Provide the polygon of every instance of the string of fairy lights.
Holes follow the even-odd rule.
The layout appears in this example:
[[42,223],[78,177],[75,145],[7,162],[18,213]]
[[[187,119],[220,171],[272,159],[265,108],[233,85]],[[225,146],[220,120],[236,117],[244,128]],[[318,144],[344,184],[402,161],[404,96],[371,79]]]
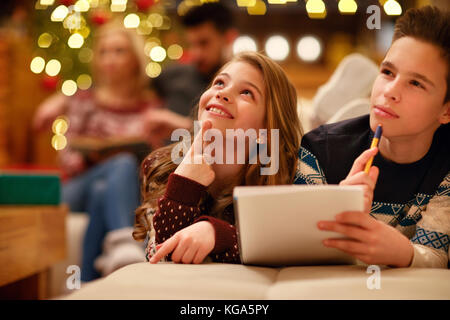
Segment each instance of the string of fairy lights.
[[[79,90],[87,90],[93,85],[89,65],[93,58],[91,33],[95,28],[114,18],[123,19],[124,28],[132,29],[145,38],[144,52],[149,61],[146,67],[146,73],[150,79],[158,77],[166,63],[182,59],[185,53],[181,44],[173,41],[168,44],[163,36],[173,30],[172,21],[167,13],[167,9],[174,9],[179,16],[184,15],[191,7],[201,5],[208,2],[216,2],[220,0],[185,0],[181,1],[169,0],[35,0],[36,16],[36,50],[29,67],[33,73],[41,75],[42,86],[49,91],[59,91],[68,96],[72,96]],[[246,9],[248,15],[266,15],[271,6],[291,5],[296,2],[300,5],[304,5],[310,19],[324,19],[327,15],[327,7],[324,0],[236,0],[236,6]],[[297,42],[297,54],[303,62],[315,62],[321,53],[321,41],[313,36],[304,36]],[[268,55],[275,60],[283,61],[289,53],[289,43],[285,38],[275,35],[266,40],[265,49]],[[52,146],[59,151],[67,145],[64,135],[69,125],[66,118],[60,116],[53,124],[53,133]],[[234,42],[233,49],[235,53],[244,50],[257,50],[256,42],[249,36],[243,35]],[[339,12],[344,15],[356,14],[358,7],[358,0],[337,0]],[[403,9],[397,0],[378,0],[387,15],[400,15]]]

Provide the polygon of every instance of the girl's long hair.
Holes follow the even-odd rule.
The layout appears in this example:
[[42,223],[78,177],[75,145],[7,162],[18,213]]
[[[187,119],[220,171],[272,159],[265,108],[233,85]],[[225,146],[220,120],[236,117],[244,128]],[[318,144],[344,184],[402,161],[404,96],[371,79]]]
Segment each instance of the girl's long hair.
[[[279,169],[277,173],[272,175],[260,175],[260,169],[264,166],[258,161],[254,164],[245,164],[239,174],[230,181],[227,188],[223,190],[220,196],[215,199],[208,215],[228,220],[223,214],[224,210],[233,203],[232,194],[234,186],[243,185],[272,185],[291,184],[294,178],[300,143],[303,132],[297,113],[297,95],[295,89],[280,66],[272,60],[261,53],[251,52],[244,52],[237,55],[229,62],[222,67],[218,74],[230,63],[243,62],[250,64],[260,71],[264,79],[266,108],[264,128],[268,129],[266,150],[272,150],[271,129],[279,129]],[[154,151],[144,159],[141,165],[141,189],[142,205],[135,210],[135,222],[133,236],[135,240],[143,241],[151,229],[151,213],[156,212],[158,199],[164,194],[169,175],[176,169],[177,165],[171,161],[171,151],[176,144],[172,144]],[[270,155],[272,164],[275,155]]]

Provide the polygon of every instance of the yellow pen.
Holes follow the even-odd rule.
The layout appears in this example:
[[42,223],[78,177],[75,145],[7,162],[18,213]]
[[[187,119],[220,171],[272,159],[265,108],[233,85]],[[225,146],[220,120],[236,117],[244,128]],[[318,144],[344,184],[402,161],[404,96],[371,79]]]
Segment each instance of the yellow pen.
[[[370,148],[373,148],[378,146],[382,133],[382,128],[381,124],[379,124],[376,129]],[[368,174],[374,158],[373,155],[368,161],[366,164],[364,171],[364,172]]]

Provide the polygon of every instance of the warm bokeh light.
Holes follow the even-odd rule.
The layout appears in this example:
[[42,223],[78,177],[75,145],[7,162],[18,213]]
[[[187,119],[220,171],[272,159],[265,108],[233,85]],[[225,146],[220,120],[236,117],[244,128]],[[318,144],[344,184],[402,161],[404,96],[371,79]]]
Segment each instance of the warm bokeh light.
[[356,13],[358,7],[356,2],[354,1],[356,0],[340,0],[338,4],[339,11],[343,14],[352,14]]
[[323,0],[307,0],[306,7],[307,12],[309,17],[315,19],[322,19],[326,17],[326,8],[324,3]]
[[265,14],[267,10],[265,2],[261,0],[257,0],[254,6],[248,7],[247,8],[247,13],[250,15],[263,15]]
[[306,62],[312,62],[317,61],[317,60],[320,56],[322,52],[322,47],[320,42],[318,38],[314,36],[304,36],[298,41],[297,48],[297,53],[300,59]]
[[95,8],[98,7],[99,3],[99,0],[89,0],[90,6],[91,8]]
[[58,60],[54,59],[51,59],[51,60],[47,62],[47,64],[45,68],[45,72],[50,76],[55,76],[60,72],[61,68],[61,64]]
[[49,33],[44,33],[40,35],[38,39],[38,46],[42,48],[47,48],[51,45],[53,38]]
[[59,5],[61,6],[56,7],[54,11],[52,12],[51,17],[51,21],[56,22],[60,22],[64,20],[68,14],[69,13],[69,9],[65,6],[63,5]]
[[402,10],[401,6],[397,1],[393,0],[387,0],[384,4],[383,6],[384,10],[387,15],[392,15],[392,16],[396,15],[400,15],[402,14]]
[[159,76],[162,70],[160,65],[158,63],[154,62],[150,62],[146,67],[146,74],[151,78],[155,78]]
[[236,54],[243,51],[257,51],[257,46],[255,40],[249,36],[239,36],[234,42],[233,45],[233,53]]
[[38,74],[42,72],[44,70],[45,66],[45,61],[42,57],[36,56],[38,57],[33,58],[30,64],[30,68],[32,72]]
[[51,142],[52,147],[56,150],[63,150],[67,145],[67,140],[65,136],[64,135],[60,135],[56,134],[58,135],[54,135]]
[[166,57],[166,52],[164,48],[160,46],[156,46],[152,48],[150,52],[150,58],[154,61],[158,62],[162,62]]
[[274,36],[273,36],[268,39],[265,45],[265,50],[268,56],[273,59],[279,61],[285,60],[289,54],[290,48],[288,41],[283,36],[278,35]]
[[78,12],[86,12],[90,9],[90,5],[88,1],[86,0],[79,0],[75,3],[74,8],[74,10]]
[[156,13],[153,13],[149,15],[148,19],[153,26],[157,28],[161,27],[163,23],[163,18],[160,14]]
[[89,48],[83,48],[79,51],[78,55],[78,59],[79,57],[80,62],[84,63],[88,63],[92,61],[93,55],[93,51]]
[[79,30],[77,32],[82,35],[85,40],[89,35],[90,33],[90,28],[86,26],[83,27]]
[[75,81],[71,80],[67,80],[63,82],[61,90],[63,94],[67,96],[71,96],[75,94],[77,90],[77,85]]
[[67,132],[69,124],[68,125],[68,120],[64,117],[59,117],[53,122],[52,126],[52,130],[54,134],[59,135],[63,135]]
[[237,5],[240,7],[247,7],[251,6],[249,7],[255,6],[256,2],[256,0],[237,0]]
[[137,14],[131,13],[133,14],[128,14],[124,19],[124,26],[127,28],[136,28],[139,26],[140,20],[139,16]]
[[151,34],[152,30],[153,30],[153,26],[149,20],[148,19],[140,21],[139,25],[137,29],[137,33],[141,35],[147,35]]
[[157,42],[153,40],[149,40],[151,41],[146,42],[144,47],[144,51],[145,55],[150,56],[150,53],[153,48],[160,45],[160,41]]
[[84,42],[84,39],[82,35],[78,33],[75,33],[71,35],[68,40],[68,46],[71,48],[81,48]]
[[92,79],[90,75],[86,74],[81,74],[77,79],[77,84],[78,88],[83,89],[81,90],[86,90],[90,88],[92,84]]
[[41,0],[39,1],[42,6],[50,6],[54,4],[55,0]]
[[167,50],[167,57],[168,55],[169,59],[175,60],[180,59],[183,53],[183,49],[180,45],[176,44],[172,44],[174,45],[170,45]]
[[111,3],[110,8],[112,12],[123,12],[126,10],[127,4],[127,0],[112,0]]

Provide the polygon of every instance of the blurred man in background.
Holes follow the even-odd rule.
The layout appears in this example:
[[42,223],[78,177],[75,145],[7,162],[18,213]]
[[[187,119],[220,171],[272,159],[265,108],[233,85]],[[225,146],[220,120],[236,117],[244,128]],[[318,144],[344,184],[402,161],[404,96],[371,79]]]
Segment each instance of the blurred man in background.
[[232,45],[238,34],[237,30],[233,26],[233,17],[230,9],[222,3],[206,3],[200,6],[192,7],[182,18],[182,23],[185,28],[185,34],[189,52],[190,64],[176,64],[166,67],[160,76],[153,80],[153,84],[157,92],[164,102],[167,108],[153,111],[150,115],[149,121],[152,125],[152,134],[169,138],[172,131],[178,128],[190,129],[192,125],[192,116],[193,110],[201,94],[207,87],[218,70],[232,55]]

